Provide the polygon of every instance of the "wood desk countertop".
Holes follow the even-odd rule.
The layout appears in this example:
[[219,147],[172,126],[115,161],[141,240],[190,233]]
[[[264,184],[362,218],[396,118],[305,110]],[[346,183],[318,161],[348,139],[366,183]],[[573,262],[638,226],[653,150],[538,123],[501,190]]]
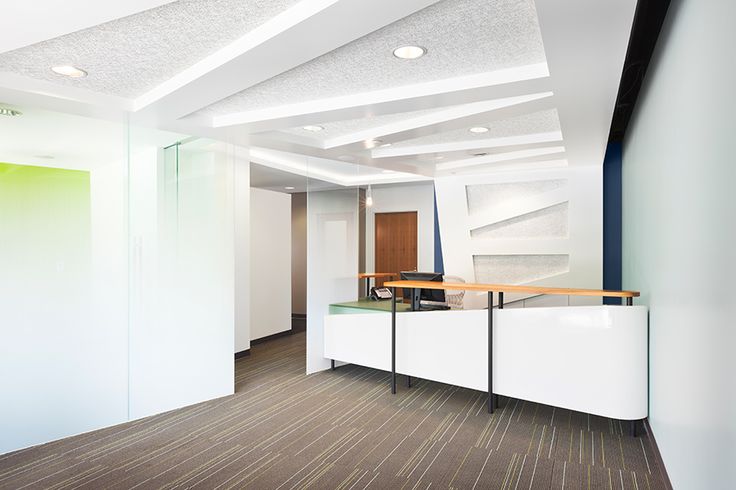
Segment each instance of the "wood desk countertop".
[[366,278],[374,278],[389,277],[393,277],[399,275],[395,273],[359,273],[357,277],[361,279]]
[[409,288],[456,290],[487,292],[487,291],[549,295],[590,296],[631,298],[640,296],[640,292],[636,291],[620,291],[588,289],[527,286],[496,284],[454,283],[427,281],[389,281],[384,283],[384,287]]

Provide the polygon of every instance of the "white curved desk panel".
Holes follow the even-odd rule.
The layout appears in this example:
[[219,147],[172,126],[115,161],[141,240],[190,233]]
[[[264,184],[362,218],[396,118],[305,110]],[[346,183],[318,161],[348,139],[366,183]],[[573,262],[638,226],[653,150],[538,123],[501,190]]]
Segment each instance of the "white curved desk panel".
[[[592,414],[624,420],[638,420],[647,417],[648,378],[647,373],[647,310],[645,306],[577,306],[494,310],[493,369],[494,393]],[[487,310],[401,312],[397,316],[396,361],[398,373],[483,391],[487,391]],[[389,313],[330,314],[325,317],[325,356],[330,359],[391,371],[391,317]]]

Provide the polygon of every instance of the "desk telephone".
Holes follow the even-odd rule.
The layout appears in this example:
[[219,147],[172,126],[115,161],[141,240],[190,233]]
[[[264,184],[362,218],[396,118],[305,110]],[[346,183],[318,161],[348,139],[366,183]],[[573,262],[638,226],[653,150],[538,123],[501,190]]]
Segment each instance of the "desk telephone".
[[375,300],[385,300],[393,298],[391,292],[388,288],[382,287],[382,288],[372,287],[370,293],[370,299]]

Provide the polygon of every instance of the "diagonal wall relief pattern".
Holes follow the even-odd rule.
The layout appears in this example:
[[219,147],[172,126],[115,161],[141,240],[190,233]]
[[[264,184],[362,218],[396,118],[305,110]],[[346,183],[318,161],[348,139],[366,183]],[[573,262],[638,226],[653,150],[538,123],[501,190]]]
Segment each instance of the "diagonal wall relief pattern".
[[[568,183],[567,179],[553,179],[521,182],[467,185],[466,190],[468,216],[475,217],[473,228],[469,230],[471,241],[486,244],[488,251],[476,248],[473,257],[474,280],[483,283],[523,284],[570,272],[570,253],[561,253],[559,249],[553,250],[545,249],[545,240],[563,240],[569,238],[569,201],[564,198]],[[505,254],[498,250],[492,251],[493,244],[505,240],[518,241],[520,246],[532,243],[538,244],[539,253],[518,254],[513,246]]]
[[475,270],[476,282],[490,284],[523,284],[569,272],[569,254],[544,254],[542,255],[473,255],[473,261]]
[[568,217],[569,203],[565,202],[542,209],[472,230],[470,234],[473,239],[495,239],[499,238],[530,239],[567,238],[569,234],[569,221]]

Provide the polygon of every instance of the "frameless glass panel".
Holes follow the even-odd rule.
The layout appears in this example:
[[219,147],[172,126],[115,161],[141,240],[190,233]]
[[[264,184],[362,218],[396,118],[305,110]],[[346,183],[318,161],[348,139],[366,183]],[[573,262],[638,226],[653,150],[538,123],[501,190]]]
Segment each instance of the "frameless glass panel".
[[307,308],[307,374],[330,368],[330,360],[324,357],[324,316],[328,313],[330,304],[357,300],[359,296],[359,283],[361,238],[365,236],[363,228],[365,221],[361,214],[359,180],[359,166],[349,162],[328,161],[324,159],[307,158],[309,180],[307,227],[308,231],[307,286],[309,292]]
[[[130,417],[136,418],[232,393],[234,384],[233,365],[234,306],[233,201],[233,160],[229,145],[202,139],[170,142],[179,135],[155,134],[136,127],[131,143],[131,236],[133,264],[131,274]],[[169,144],[160,145],[167,138]]]
[[0,453],[118,423],[127,420],[127,236],[126,227],[126,125],[120,122],[102,121],[19,106],[20,117],[0,117],[0,290],[0,392],[5,403],[0,404]]

